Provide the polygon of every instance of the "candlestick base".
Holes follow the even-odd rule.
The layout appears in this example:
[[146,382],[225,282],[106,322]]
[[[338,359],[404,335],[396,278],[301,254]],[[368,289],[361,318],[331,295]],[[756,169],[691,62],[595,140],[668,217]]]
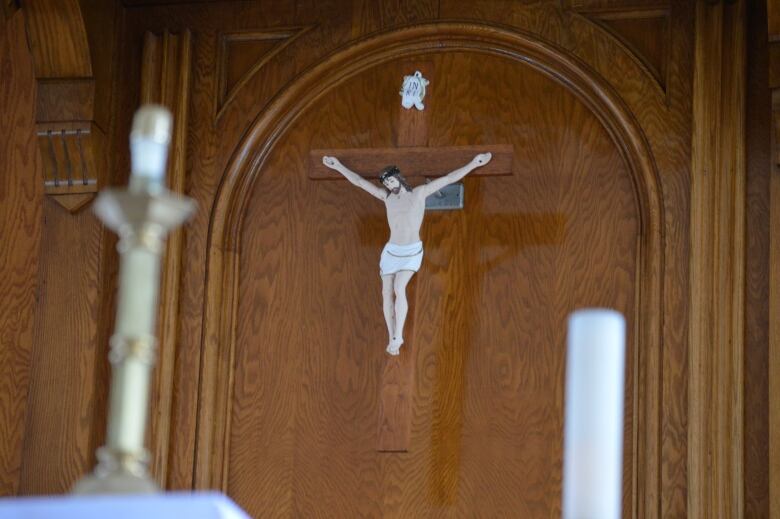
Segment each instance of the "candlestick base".
[[72,494],[122,494],[155,493],[162,491],[152,479],[147,472],[147,461],[148,455],[146,451],[139,453],[123,453],[103,447],[97,450],[98,463],[93,472],[80,480],[73,488]]

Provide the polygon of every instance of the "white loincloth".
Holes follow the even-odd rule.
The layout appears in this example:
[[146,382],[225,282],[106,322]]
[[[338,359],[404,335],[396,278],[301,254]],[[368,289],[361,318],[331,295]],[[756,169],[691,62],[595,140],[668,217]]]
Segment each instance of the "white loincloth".
[[421,241],[405,245],[400,245],[388,242],[382,251],[380,261],[380,276],[390,275],[402,270],[407,270],[417,272],[420,268],[423,256],[423,245]]

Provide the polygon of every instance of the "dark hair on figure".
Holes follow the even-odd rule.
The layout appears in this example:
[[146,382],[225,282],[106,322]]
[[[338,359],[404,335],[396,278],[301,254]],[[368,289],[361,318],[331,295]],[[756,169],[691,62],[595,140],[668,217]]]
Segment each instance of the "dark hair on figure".
[[384,168],[380,173],[379,180],[384,185],[385,180],[390,177],[396,177],[403,188],[404,187],[408,192],[412,192],[412,188],[407,182],[401,173],[399,168],[395,165],[391,165]]

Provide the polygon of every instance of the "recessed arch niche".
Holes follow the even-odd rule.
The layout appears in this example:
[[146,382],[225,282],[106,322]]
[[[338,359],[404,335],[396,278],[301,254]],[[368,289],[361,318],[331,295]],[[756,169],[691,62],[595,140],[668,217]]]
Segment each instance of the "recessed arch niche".
[[[662,202],[652,155],[639,125],[617,93],[603,79],[570,54],[526,34],[486,25],[462,23],[438,23],[414,26],[370,37],[335,53],[303,74],[282,91],[251,125],[229,163],[212,210],[209,237],[204,328],[196,457],[196,487],[217,488],[230,492],[233,424],[235,385],[242,382],[242,374],[235,372],[242,348],[239,338],[241,255],[248,252],[242,234],[257,184],[278,146],[313,110],[317,110],[334,92],[387,63],[424,56],[483,56],[486,62],[500,60],[522,70],[530,70],[573,97],[585,108],[613,147],[625,171],[636,221],[632,243],[632,305],[626,310],[632,323],[631,409],[626,412],[630,422],[628,487],[633,495],[626,495],[634,514],[653,507],[652,502],[658,498],[660,466],[661,302],[663,264]],[[428,489],[430,499],[446,506],[452,480],[434,475],[439,481]],[[430,453],[425,465],[434,474],[436,460],[445,454]],[[375,314],[381,330],[381,310],[377,299]]]

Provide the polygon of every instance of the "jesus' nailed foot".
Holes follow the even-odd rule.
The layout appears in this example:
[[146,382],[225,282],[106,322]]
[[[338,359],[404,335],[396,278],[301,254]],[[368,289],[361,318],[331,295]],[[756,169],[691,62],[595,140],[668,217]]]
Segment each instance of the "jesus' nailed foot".
[[388,354],[395,356],[400,355],[400,349],[404,341],[402,337],[399,338],[393,337],[391,341],[388,345],[386,350]]

